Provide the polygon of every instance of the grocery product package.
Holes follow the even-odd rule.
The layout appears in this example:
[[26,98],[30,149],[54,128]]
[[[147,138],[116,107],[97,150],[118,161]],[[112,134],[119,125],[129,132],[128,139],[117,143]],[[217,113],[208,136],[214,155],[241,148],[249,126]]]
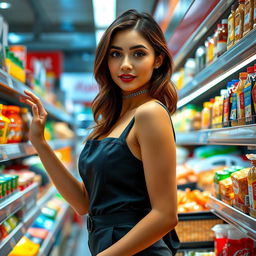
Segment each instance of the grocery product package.
[[243,233],[230,224],[217,224],[219,225],[215,225],[212,229],[215,233],[215,255],[217,256],[221,256],[225,255],[226,256],[243,255],[250,256],[254,256],[254,244],[253,240],[249,238]]
[[248,181],[247,179],[250,168],[245,168],[232,174],[231,177],[233,185],[234,195],[234,202],[233,206],[236,208],[237,208],[245,213],[248,213],[249,207],[248,209],[249,204],[248,187]]

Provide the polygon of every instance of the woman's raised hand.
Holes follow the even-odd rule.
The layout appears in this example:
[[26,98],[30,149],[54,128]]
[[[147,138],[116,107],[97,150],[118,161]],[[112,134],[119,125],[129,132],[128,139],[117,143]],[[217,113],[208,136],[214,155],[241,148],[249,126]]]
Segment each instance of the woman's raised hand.
[[31,142],[34,146],[43,142],[45,142],[44,131],[46,121],[47,117],[47,113],[42,103],[38,97],[31,92],[27,90],[24,91],[24,92],[26,96],[21,96],[20,101],[29,105],[32,109],[33,117],[30,128],[29,134],[29,138]]

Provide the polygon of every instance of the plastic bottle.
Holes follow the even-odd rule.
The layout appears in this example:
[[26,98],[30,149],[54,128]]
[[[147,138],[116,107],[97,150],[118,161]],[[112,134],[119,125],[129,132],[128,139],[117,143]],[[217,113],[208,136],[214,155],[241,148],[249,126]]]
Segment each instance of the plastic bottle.
[[254,0],[247,0],[245,1],[245,5],[244,22],[244,27],[243,31],[244,29],[243,36],[244,36],[253,29],[253,25],[254,21],[253,18],[254,12],[253,14],[254,10]]
[[231,7],[231,12],[228,18],[228,36],[227,45],[227,49],[229,49],[234,45],[235,35],[235,16],[236,4],[233,4]]
[[237,114],[237,93],[236,89],[237,91],[238,82],[236,82],[233,87],[232,91],[231,102],[231,109],[230,116],[231,126],[236,126],[238,125]]
[[10,120],[9,128],[8,143],[17,143],[21,142],[22,138],[22,120],[20,116],[20,108],[17,106],[8,106],[7,113],[7,118],[11,119]]
[[214,47],[214,60],[216,60],[218,56],[217,53],[218,45],[219,31],[221,30],[221,26],[223,25],[219,24],[218,23],[217,28],[214,33],[213,37]]
[[223,123],[224,109],[224,98],[227,93],[227,90],[226,89],[222,89],[220,92],[219,105],[219,111],[218,120],[218,124],[217,128],[221,128],[223,127]]
[[219,102],[220,96],[216,96],[214,99],[214,103],[212,109],[212,128],[217,128],[218,126],[219,109],[219,105],[220,101]]
[[195,68],[196,70],[195,59],[193,58],[188,58],[186,61],[185,65],[184,66],[184,85],[186,85],[192,80],[195,75],[196,71]]
[[218,57],[222,55],[225,51],[226,53],[227,47],[228,30],[228,20],[226,19],[222,19],[221,28],[220,27],[218,35],[217,50],[217,55]]
[[243,36],[244,18],[244,12],[245,4],[245,0],[239,0],[239,5],[236,10],[235,13],[235,45]]
[[211,119],[210,121],[211,115],[211,103],[209,102],[204,102],[203,107],[203,109],[201,113],[201,129],[209,129],[211,124]]
[[196,73],[199,73],[206,65],[206,50],[205,46],[200,46],[196,51],[195,55],[196,69]]
[[3,104],[0,104],[0,144],[3,144],[7,142],[8,129],[10,121],[7,117],[4,116],[2,112],[3,108]]
[[232,82],[228,82],[227,84],[227,88],[226,93],[224,96],[223,107],[223,127],[228,127],[230,126],[230,122],[229,118],[230,114],[230,97],[232,86],[233,85]]
[[253,104],[253,100],[252,93],[253,85],[255,82],[256,74],[254,70],[254,69],[253,65],[252,67],[248,67],[247,70],[248,75],[247,79],[245,83],[244,90],[244,96],[245,114],[245,120],[246,124],[251,124],[255,123],[255,110]]
[[209,37],[208,38],[208,49],[207,53],[208,57],[207,60],[208,58],[208,65],[212,63],[214,59],[214,41],[213,36]]
[[237,92],[237,111],[238,125],[244,125],[245,123],[245,113],[244,96],[244,88],[246,81],[248,73],[247,72],[243,72],[239,74],[239,81],[236,92]]

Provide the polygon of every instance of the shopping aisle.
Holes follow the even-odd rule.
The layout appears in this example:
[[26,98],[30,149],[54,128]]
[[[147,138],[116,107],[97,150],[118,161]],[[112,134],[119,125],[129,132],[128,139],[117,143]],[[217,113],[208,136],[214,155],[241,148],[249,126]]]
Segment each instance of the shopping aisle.
[[87,256],[91,256],[91,254],[88,247],[88,233],[86,227],[85,227],[81,229],[81,233],[80,234],[77,241],[77,245],[72,254],[69,255],[71,256],[80,256],[82,255]]
[[73,230],[67,242],[68,244],[69,245],[65,246],[65,251],[63,256],[91,256],[91,254],[88,247],[88,232],[85,224],[82,224],[82,226],[77,224],[73,224]]

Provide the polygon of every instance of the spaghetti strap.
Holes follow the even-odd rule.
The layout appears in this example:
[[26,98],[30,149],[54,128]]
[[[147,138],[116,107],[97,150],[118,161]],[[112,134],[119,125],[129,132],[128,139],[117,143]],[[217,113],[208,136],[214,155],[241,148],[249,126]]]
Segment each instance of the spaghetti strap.
[[126,138],[133,125],[135,121],[135,117],[134,116],[122,133],[119,138],[123,140],[126,140]]

